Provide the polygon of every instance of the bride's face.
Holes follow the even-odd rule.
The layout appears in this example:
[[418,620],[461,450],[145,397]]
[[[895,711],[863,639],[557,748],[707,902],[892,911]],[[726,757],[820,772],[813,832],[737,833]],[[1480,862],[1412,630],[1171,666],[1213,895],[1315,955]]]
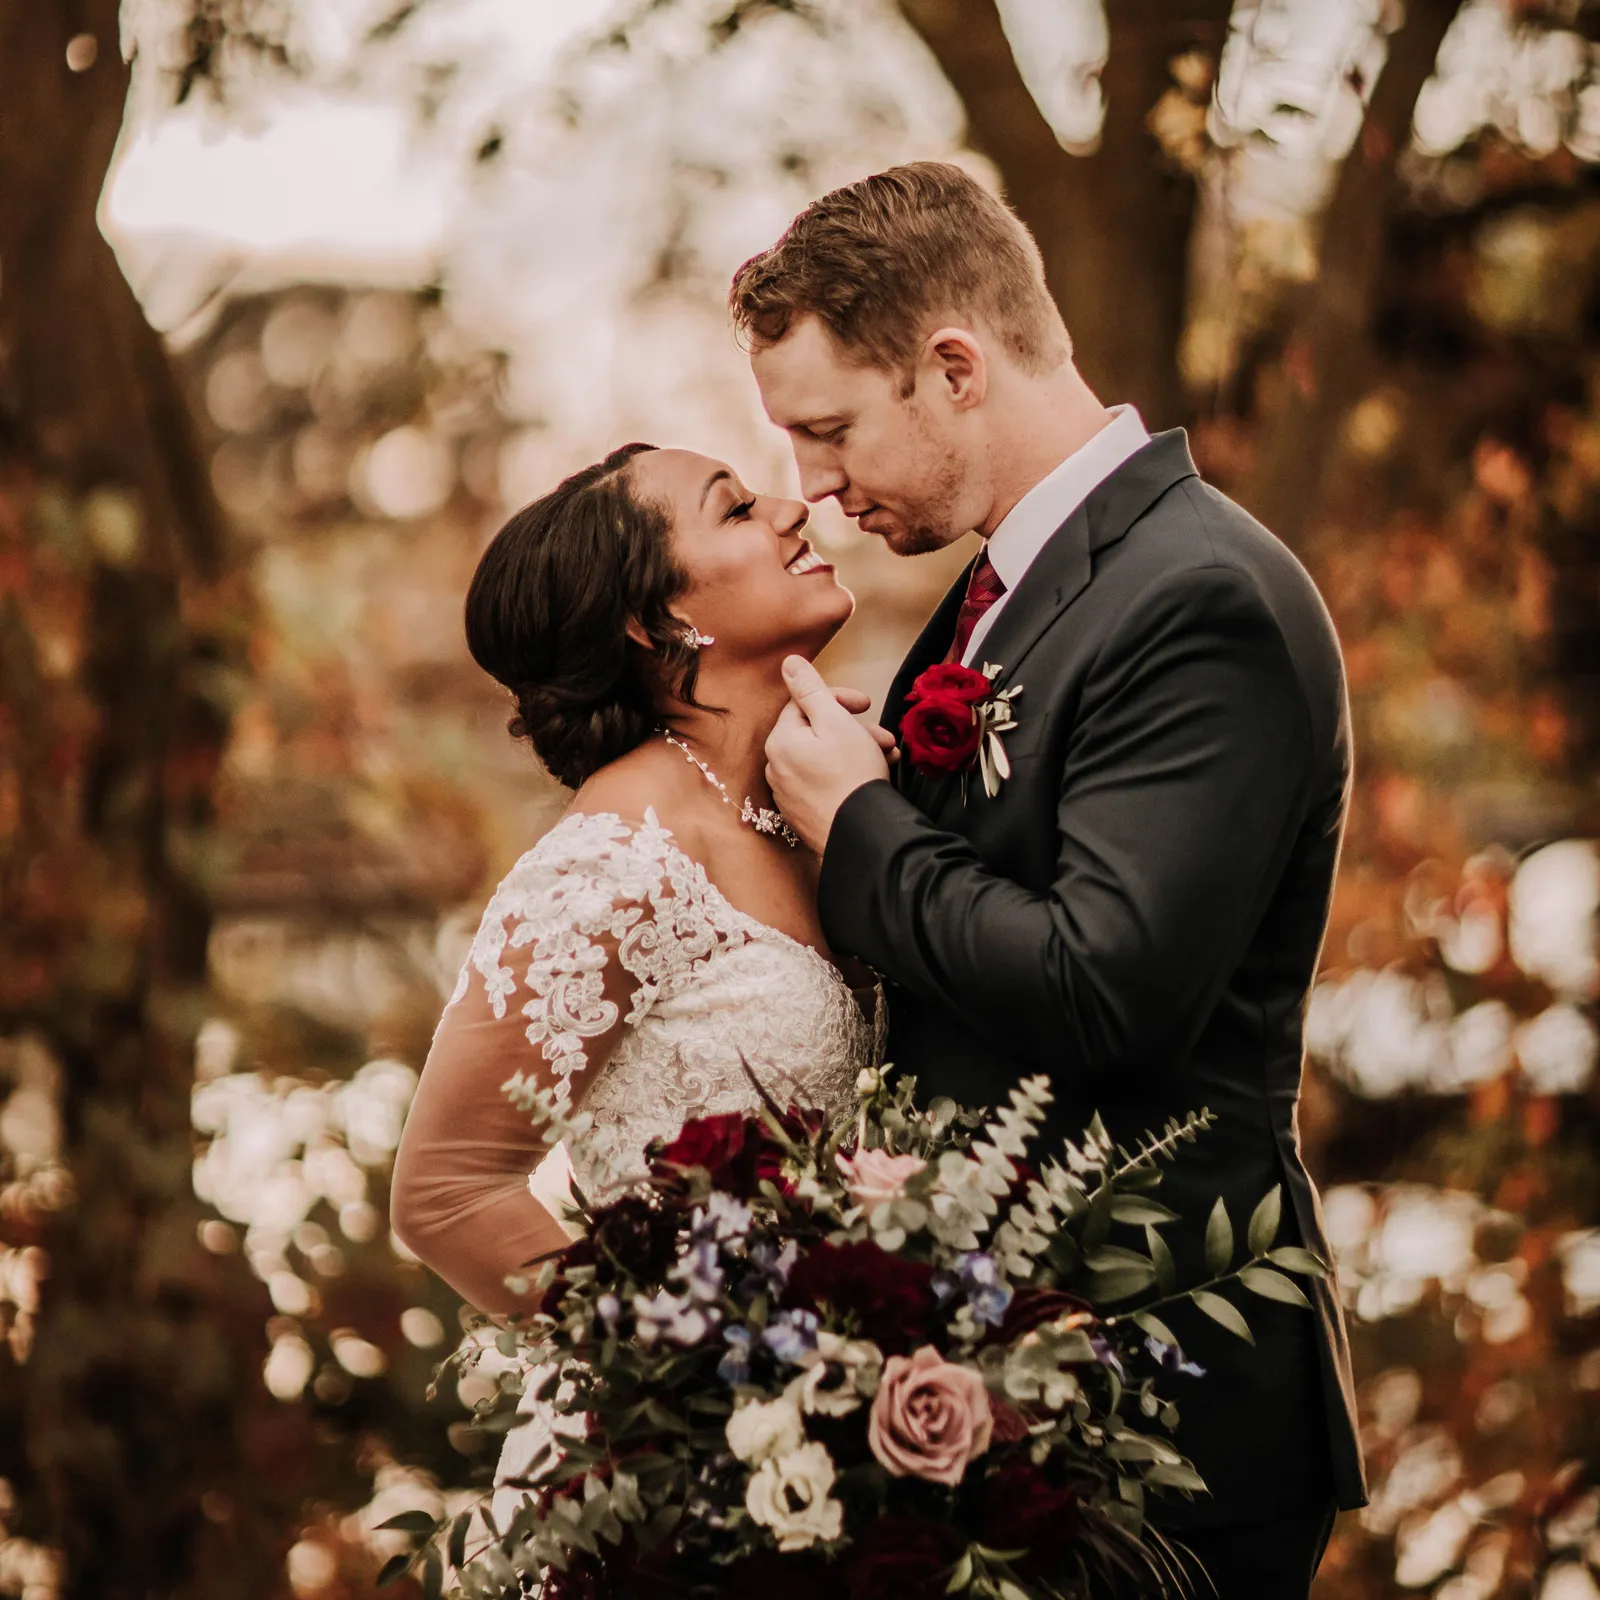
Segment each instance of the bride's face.
[[701,662],[779,659],[792,652],[814,657],[849,618],[855,605],[852,594],[839,583],[833,567],[814,550],[804,532],[809,510],[803,502],[752,492],[728,464],[688,450],[660,449],[636,457],[629,467],[633,492],[664,507],[669,517],[674,557],[689,577],[688,589],[672,604],[675,614],[717,642]]

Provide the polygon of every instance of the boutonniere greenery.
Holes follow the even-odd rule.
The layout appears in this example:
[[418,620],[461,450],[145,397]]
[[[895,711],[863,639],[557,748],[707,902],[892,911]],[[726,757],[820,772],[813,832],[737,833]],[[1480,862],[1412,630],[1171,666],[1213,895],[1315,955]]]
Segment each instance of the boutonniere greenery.
[[910,687],[900,732],[907,759],[915,770],[925,776],[938,777],[961,774],[964,799],[970,772],[978,770],[986,795],[993,799],[1012,770],[1001,737],[1016,726],[1012,703],[1021,692],[1021,684],[1001,690],[996,687],[1004,668],[987,662],[980,671],[955,663],[940,663],[923,670]]

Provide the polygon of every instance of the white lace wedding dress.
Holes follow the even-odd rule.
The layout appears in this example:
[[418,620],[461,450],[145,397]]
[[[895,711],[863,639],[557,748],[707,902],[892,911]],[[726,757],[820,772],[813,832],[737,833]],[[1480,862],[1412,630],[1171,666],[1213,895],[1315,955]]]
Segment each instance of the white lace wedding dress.
[[[773,1098],[838,1113],[852,1106],[858,1070],[878,1060],[884,1028],[881,991],[865,1011],[836,967],[818,951],[734,908],[649,810],[636,822],[611,814],[570,814],[514,865],[492,898],[439,1029],[423,1080],[438,1066],[482,1084],[487,1060],[497,1084],[518,1069],[564,1094],[594,1118],[591,1138],[571,1154],[571,1169],[586,1193],[645,1173],[645,1146],[656,1136],[671,1136],[691,1115],[754,1110],[760,1101],[741,1064],[741,1056]],[[521,1477],[552,1435],[547,1413],[527,1404],[532,1420],[509,1435],[496,1480]],[[436,1200],[470,1214],[469,1193],[435,1183]],[[603,1039],[611,1052],[589,1078],[587,1051]],[[455,1130],[504,1155],[490,1132],[459,1128]],[[550,1198],[557,1187],[543,1171],[534,1192]],[[443,1138],[431,1149],[460,1149],[460,1141]]]

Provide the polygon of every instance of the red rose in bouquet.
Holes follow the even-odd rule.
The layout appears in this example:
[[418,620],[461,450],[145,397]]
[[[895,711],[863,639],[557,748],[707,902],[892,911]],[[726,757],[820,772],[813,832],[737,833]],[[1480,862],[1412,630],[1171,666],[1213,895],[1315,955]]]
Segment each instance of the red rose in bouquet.
[[855,1312],[861,1336],[876,1342],[886,1354],[902,1354],[925,1339],[929,1311],[933,1303],[931,1284],[934,1270],[927,1263],[888,1253],[869,1239],[837,1245],[822,1243],[812,1246],[793,1268],[782,1300],[785,1306],[814,1310],[824,1302],[840,1313]]
[[849,1600],[941,1600],[946,1588],[944,1575],[961,1556],[965,1540],[950,1524],[888,1514],[870,1525],[843,1562],[843,1576]]

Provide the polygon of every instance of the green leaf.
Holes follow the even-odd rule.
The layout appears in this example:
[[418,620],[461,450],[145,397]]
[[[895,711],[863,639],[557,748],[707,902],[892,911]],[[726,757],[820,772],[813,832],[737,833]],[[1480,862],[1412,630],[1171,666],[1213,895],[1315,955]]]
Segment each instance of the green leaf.
[[1248,1267],[1241,1270],[1240,1279],[1247,1289],[1264,1298],[1300,1307],[1309,1310],[1312,1306],[1303,1291],[1289,1278],[1271,1268],[1261,1267]]
[[1132,1314],[1132,1320],[1149,1335],[1168,1347],[1178,1348],[1178,1342],[1168,1326],[1152,1312],[1139,1311]]
[[379,1525],[380,1529],[406,1533],[420,1539],[431,1537],[438,1525],[436,1519],[429,1513],[419,1510],[408,1510],[391,1517]]
[[436,1545],[429,1544],[423,1552],[423,1588],[425,1600],[441,1600],[443,1585],[442,1559]]
[[1218,1294],[1204,1290],[1196,1290],[1190,1295],[1197,1308],[1221,1326],[1253,1345],[1253,1336],[1243,1315],[1233,1304]]
[[1146,1482],[1157,1485],[1205,1493],[1207,1486],[1204,1479],[1187,1463],[1158,1463],[1149,1467],[1144,1474]]
[[1219,1196],[1214,1205],[1208,1221],[1205,1239],[1205,1257],[1208,1272],[1215,1278],[1226,1271],[1232,1259],[1234,1246],[1232,1226],[1223,1199]]
[[381,1589],[386,1587],[396,1581],[409,1569],[413,1556],[409,1553],[402,1552],[391,1557],[384,1564],[378,1576],[376,1586]]
[[1118,1194],[1112,1201],[1113,1221],[1134,1225],[1151,1225],[1171,1222],[1177,1220],[1176,1214],[1167,1208],[1151,1200],[1135,1196]]
[[1287,1246],[1267,1251],[1267,1259],[1275,1265],[1288,1271],[1302,1274],[1317,1278],[1326,1278],[1328,1269],[1325,1264],[1311,1252],[1299,1247]]
[[1093,1116],[1089,1125],[1086,1136],[1087,1140],[1099,1146],[1109,1145],[1109,1137],[1098,1110]]
[[1107,1272],[1123,1268],[1145,1268],[1151,1265],[1147,1258],[1133,1251],[1116,1246],[1105,1245],[1086,1253],[1084,1263],[1092,1272]]
[[946,1587],[946,1594],[953,1594],[965,1589],[970,1585],[973,1573],[973,1558],[970,1550],[967,1550],[954,1567]]
[[1108,1271],[1090,1274],[1087,1284],[1087,1296],[1093,1304],[1107,1304],[1126,1299],[1151,1287],[1155,1280],[1154,1270],[1146,1265],[1132,1266],[1118,1266]]
[[1145,1232],[1146,1240],[1157,1281],[1163,1295],[1171,1295],[1176,1289],[1176,1269],[1169,1247],[1153,1226],[1147,1226]]
[[472,1518],[470,1511],[465,1511],[459,1514],[451,1526],[447,1548],[448,1558],[452,1567],[459,1572],[465,1563],[465,1542]]
[[1282,1203],[1282,1184],[1273,1187],[1258,1203],[1251,1217],[1248,1230],[1248,1248],[1253,1256],[1264,1256],[1271,1247],[1277,1235],[1281,1221]]

